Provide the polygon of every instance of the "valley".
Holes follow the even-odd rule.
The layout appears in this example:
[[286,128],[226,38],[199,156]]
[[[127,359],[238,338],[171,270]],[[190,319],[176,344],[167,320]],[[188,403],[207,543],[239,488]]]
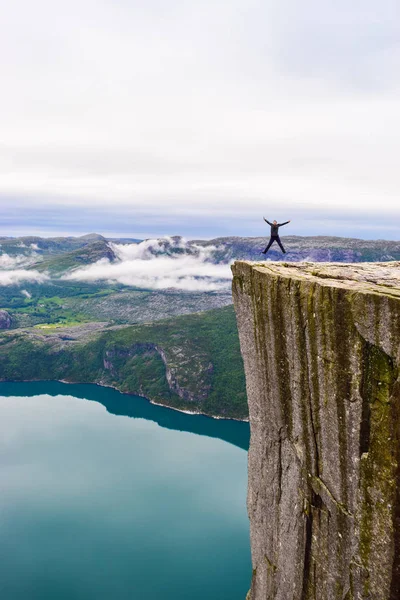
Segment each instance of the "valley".
[[[126,393],[142,395],[154,402],[180,410],[225,418],[248,419],[244,374],[230,289],[231,282],[230,265],[237,258],[257,258],[265,238],[219,238],[212,240],[186,241],[179,236],[143,241],[130,239],[108,240],[96,233],[76,238],[0,238],[0,380],[62,380],[80,383],[95,383],[116,388]],[[400,244],[393,242],[321,237],[303,238],[287,236],[284,241],[290,250],[284,261],[313,260],[342,262],[400,260]],[[275,259],[280,255],[273,250],[268,258]]]

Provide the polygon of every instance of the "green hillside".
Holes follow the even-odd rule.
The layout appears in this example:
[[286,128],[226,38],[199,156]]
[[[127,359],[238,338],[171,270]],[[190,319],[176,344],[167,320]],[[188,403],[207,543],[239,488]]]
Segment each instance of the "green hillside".
[[44,259],[37,263],[34,263],[30,268],[55,274],[59,274],[64,273],[72,269],[95,263],[100,260],[106,258],[111,261],[116,257],[108,244],[105,240],[97,240],[71,252],[66,252],[59,255]]
[[93,324],[70,327],[45,325],[21,330],[11,330],[0,335],[0,380],[65,380],[73,382],[89,382],[115,386],[123,392],[139,394],[165,405],[190,411],[229,418],[244,419],[248,416],[244,374],[233,307],[229,307],[178,317],[145,325],[95,329]]

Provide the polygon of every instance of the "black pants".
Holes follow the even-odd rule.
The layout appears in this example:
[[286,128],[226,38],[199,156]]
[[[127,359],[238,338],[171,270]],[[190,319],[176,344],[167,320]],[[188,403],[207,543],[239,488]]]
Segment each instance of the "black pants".
[[279,236],[271,236],[270,240],[267,246],[263,252],[265,255],[269,249],[275,241],[277,242],[281,249],[283,253],[287,253],[286,252],[282,244]]

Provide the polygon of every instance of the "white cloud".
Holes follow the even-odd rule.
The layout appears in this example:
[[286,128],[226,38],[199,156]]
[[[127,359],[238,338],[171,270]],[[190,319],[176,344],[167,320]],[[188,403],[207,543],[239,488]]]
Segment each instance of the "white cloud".
[[31,271],[22,269],[13,269],[15,270],[0,271],[0,286],[17,285],[23,282],[42,283],[49,279],[47,275],[34,270]]
[[[17,285],[23,282],[42,283],[49,279],[48,275],[34,270],[29,270],[22,268],[30,264],[35,261],[35,256],[32,252],[29,256],[19,255],[12,256],[4,253],[0,255],[0,286]],[[21,293],[27,297],[30,297],[30,293],[23,289]]]
[[29,258],[23,255],[18,255],[12,256],[4,253],[0,255],[0,270],[4,270],[11,269],[15,268],[17,266],[21,266],[29,264],[30,260]]
[[[6,270],[13,269],[16,267],[25,267],[34,263],[37,259],[37,255],[35,252],[31,252],[29,255],[25,255],[21,254],[17,255],[10,255],[6,253],[0,254],[0,270]],[[18,245],[15,247],[26,247],[24,246]]]
[[24,289],[22,291],[21,289],[21,294],[27,298],[30,299],[32,296],[32,294],[28,291]]
[[94,264],[77,270],[67,275],[66,279],[76,281],[102,281],[117,282],[124,285],[152,289],[177,289],[187,291],[217,291],[229,289],[231,274],[229,265],[225,264],[214,265],[210,260],[214,247],[205,248],[189,245],[182,239],[176,240],[165,238],[161,240],[147,240],[139,244],[125,245],[110,244],[117,256],[117,261],[113,262],[103,259]]

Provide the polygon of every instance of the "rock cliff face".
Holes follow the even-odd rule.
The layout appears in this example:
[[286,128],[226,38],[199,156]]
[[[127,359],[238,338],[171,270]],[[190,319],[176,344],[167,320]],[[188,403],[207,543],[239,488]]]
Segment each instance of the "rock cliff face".
[[[176,345],[169,349],[168,356],[164,349],[155,343],[135,343],[129,348],[116,350],[112,349],[106,351],[103,361],[104,369],[108,370],[113,376],[118,376],[118,368],[115,363],[115,359],[123,359],[123,364],[129,359],[145,355],[152,358],[159,356],[164,363],[165,375],[170,391],[186,401],[191,402],[202,402],[207,398],[211,388],[211,377],[213,370],[213,366],[201,352],[194,354],[185,355],[185,348]],[[192,370],[190,380],[187,376],[186,369],[189,362]],[[147,395],[143,388],[138,388],[135,393]]]
[[251,428],[249,463],[248,509],[250,517],[253,577],[249,598],[253,600],[396,600],[400,598],[400,387],[398,379],[400,354],[400,263],[362,264],[262,263],[236,262],[233,268],[233,293],[246,376]]

